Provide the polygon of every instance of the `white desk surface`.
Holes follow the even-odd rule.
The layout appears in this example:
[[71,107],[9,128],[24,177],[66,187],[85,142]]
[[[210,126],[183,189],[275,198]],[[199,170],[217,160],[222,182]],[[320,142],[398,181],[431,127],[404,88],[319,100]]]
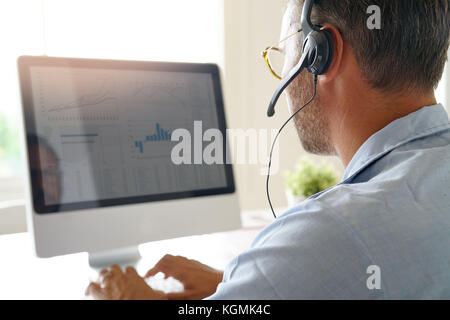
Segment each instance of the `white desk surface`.
[[[27,232],[9,235],[0,236],[0,300],[5,299],[84,299],[84,291],[90,280],[97,278],[97,272],[89,267],[87,253],[80,253],[46,259],[39,259],[33,255],[30,236]],[[179,255],[194,259],[218,269],[224,269],[228,262],[240,253],[248,248],[259,231],[273,220],[269,211],[262,212],[247,212],[242,215],[243,229],[237,231],[181,238],[143,244],[139,248],[143,257],[136,267],[141,276],[166,254]]]

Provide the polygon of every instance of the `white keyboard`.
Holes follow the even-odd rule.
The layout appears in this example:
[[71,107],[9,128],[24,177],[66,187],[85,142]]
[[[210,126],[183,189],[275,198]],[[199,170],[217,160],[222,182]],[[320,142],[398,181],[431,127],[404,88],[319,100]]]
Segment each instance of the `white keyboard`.
[[165,293],[174,293],[181,292],[185,289],[184,288],[183,284],[179,281],[172,277],[165,279],[162,275],[158,274],[153,277],[146,279],[147,283],[152,289],[164,292]]

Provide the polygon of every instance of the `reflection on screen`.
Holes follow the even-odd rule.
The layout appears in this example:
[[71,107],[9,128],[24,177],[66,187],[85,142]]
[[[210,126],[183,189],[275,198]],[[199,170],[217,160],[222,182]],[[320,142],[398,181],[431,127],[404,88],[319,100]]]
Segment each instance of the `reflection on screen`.
[[[226,187],[225,167],[221,165],[174,165],[171,160],[171,151],[176,142],[171,142],[171,134],[175,129],[184,128],[192,132],[194,121],[202,121],[204,130],[218,127],[218,123],[213,84],[211,74],[123,70],[90,69],[35,66],[31,68],[31,76],[37,136],[41,142],[37,147],[42,174],[41,189],[47,206],[80,202],[182,192]],[[59,190],[55,193],[55,181],[57,181]]]

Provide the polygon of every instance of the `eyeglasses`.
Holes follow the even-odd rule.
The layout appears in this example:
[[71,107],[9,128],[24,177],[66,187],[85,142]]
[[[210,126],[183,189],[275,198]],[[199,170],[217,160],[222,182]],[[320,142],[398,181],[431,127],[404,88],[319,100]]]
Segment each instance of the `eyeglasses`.
[[286,41],[302,31],[302,29],[300,29],[280,41],[277,46],[272,46],[268,47],[263,50],[262,55],[265,60],[268,67],[273,76],[280,80],[282,80],[281,76],[284,64],[284,56],[281,49],[279,47],[280,44]]

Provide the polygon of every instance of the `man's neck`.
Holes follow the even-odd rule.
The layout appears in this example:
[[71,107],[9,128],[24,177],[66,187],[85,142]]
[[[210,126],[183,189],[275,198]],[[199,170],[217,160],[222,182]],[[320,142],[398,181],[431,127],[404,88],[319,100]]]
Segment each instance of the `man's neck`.
[[337,154],[340,158],[346,168],[358,150],[371,136],[385,127],[392,122],[418,110],[425,106],[436,105],[436,100],[433,92],[417,96],[400,96],[380,97],[377,95],[367,98],[367,91],[364,96],[356,97],[350,97],[349,101],[344,101],[338,111],[339,115],[334,119],[341,119],[338,121],[331,121],[331,126],[333,141]]

